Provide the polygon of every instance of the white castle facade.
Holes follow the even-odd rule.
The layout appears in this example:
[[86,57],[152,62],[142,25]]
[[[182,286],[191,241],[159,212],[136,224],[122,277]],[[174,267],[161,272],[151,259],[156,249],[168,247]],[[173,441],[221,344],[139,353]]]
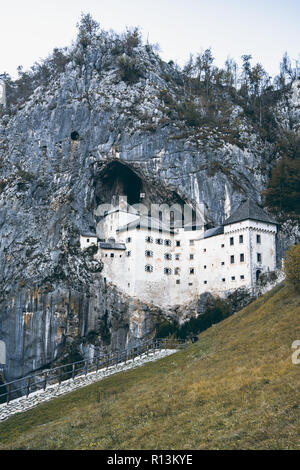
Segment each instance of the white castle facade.
[[107,282],[115,284],[120,290],[134,298],[161,306],[173,306],[189,302],[202,293],[207,292],[221,296],[240,287],[253,288],[261,273],[276,270],[276,242],[277,224],[259,207],[252,200],[245,201],[221,226],[206,230],[202,227],[182,227],[176,228],[176,224],[163,224],[160,220],[141,215],[130,207],[120,205],[106,212],[97,226],[97,234],[81,234],[81,248],[84,249],[93,244],[97,246],[96,258],[101,259],[104,265],[102,273]]

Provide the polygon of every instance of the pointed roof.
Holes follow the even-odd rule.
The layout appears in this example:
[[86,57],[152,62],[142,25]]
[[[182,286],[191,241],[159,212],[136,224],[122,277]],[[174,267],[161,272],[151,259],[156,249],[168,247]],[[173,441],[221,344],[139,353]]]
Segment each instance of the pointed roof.
[[261,208],[252,200],[248,199],[240,204],[237,210],[232,213],[225,221],[222,225],[227,225],[239,222],[245,220],[250,219],[272,224],[277,225],[277,222],[273,219]]

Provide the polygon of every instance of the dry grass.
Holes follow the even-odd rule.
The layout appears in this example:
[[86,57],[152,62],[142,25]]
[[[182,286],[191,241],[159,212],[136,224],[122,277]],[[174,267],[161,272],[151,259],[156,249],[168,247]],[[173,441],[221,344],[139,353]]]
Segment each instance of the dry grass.
[[291,345],[295,339],[300,339],[300,297],[288,291],[287,287],[279,286],[240,312],[201,334],[197,343],[174,355],[139,369],[125,372],[51,401],[23,414],[11,418],[0,425],[0,449],[300,449],[299,430],[299,365],[293,365],[291,359],[292,352]]

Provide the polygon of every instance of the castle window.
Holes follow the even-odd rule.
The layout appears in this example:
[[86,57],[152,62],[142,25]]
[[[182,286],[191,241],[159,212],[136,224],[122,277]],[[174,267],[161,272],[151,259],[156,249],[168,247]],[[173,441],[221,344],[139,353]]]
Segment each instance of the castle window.
[[177,240],[176,242],[176,246],[179,247],[181,242]]
[[157,239],[156,240],[156,244],[162,245],[163,243],[163,239],[159,238]]
[[180,268],[178,267],[176,267],[174,271],[175,276],[176,275],[180,275]]
[[192,254],[190,254],[190,260],[193,260],[194,259],[194,255]]
[[244,255],[242,252],[240,255],[240,262],[244,262]]
[[170,275],[171,273],[172,275],[172,271],[171,268],[164,268],[164,274]]
[[131,255],[131,251],[127,251],[126,254],[127,257],[130,257]]
[[243,235],[239,235],[239,243],[242,244],[243,242]]
[[194,245],[194,241],[192,238],[190,241],[190,246],[193,246]]
[[149,243],[153,243],[153,238],[150,236],[146,236],[145,239],[145,241]]
[[110,256],[112,258],[114,258],[114,253],[111,253]]
[[221,244],[221,248],[224,248],[225,245],[223,244]]
[[232,276],[231,279],[233,282],[235,280],[235,276]]
[[176,279],[176,284],[180,284],[180,279]]
[[149,250],[146,250],[145,252],[145,256],[148,257],[153,257],[153,252]]
[[204,265],[204,269],[208,268],[206,267],[208,266]]
[[180,260],[180,254],[175,254],[175,260]]
[[230,263],[233,264],[234,264],[234,255],[231,255],[230,258]]
[[230,237],[230,244],[231,246],[234,245],[234,237]]
[[172,259],[172,255],[168,253],[165,253],[164,256],[165,259],[170,260]]
[[204,247],[203,252],[206,252],[206,248],[205,249]]
[[130,243],[132,239],[130,238],[132,237],[128,237],[126,240],[126,243]]
[[225,278],[222,278],[222,282],[225,282]]
[[261,242],[261,235],[256,235],[256,241],[259,245]]
[[164,241],[165,246],[166,245],[167,246],[171,246],[171,240],[167,239]]
[[192,283],[187,284],[190,286],[191,286],[194,284]]
[[195,273],[195,272],[194,268],[190,268],[189,270],[189,274],[191,274],[191,275]]
[[225,265],[225,262],[221,262],[221,265]]
[[257,262],[261,263],[262,259],[262,257],[261,253],[257,253]]
[[90,241],[90,239],[87,239],[87,243],[91,242]]
[[153,272],[153,266],[151,265],[146,265],[145,267],[145,271],[148,272]]
[[204,284],[207,284],[207,280],[206,281],[205,279]]
[[240,275],[240,279],[243,280],[244,280],[244,275]]

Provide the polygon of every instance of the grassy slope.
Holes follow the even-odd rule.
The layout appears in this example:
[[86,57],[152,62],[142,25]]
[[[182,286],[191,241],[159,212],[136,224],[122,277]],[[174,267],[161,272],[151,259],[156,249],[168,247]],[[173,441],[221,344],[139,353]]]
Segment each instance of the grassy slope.
[[39,406],[31,411],[13,417],[0,425],[0,449],[239,449],[300,449],[299,427],[300,417],[299,390],[300,366],[291,364],[292,341],[300,338],[300,296],[290,293],[285,286],[279,286],[232,317],[202,333],[199,341],[179,353],[139,369],[122,373]]

